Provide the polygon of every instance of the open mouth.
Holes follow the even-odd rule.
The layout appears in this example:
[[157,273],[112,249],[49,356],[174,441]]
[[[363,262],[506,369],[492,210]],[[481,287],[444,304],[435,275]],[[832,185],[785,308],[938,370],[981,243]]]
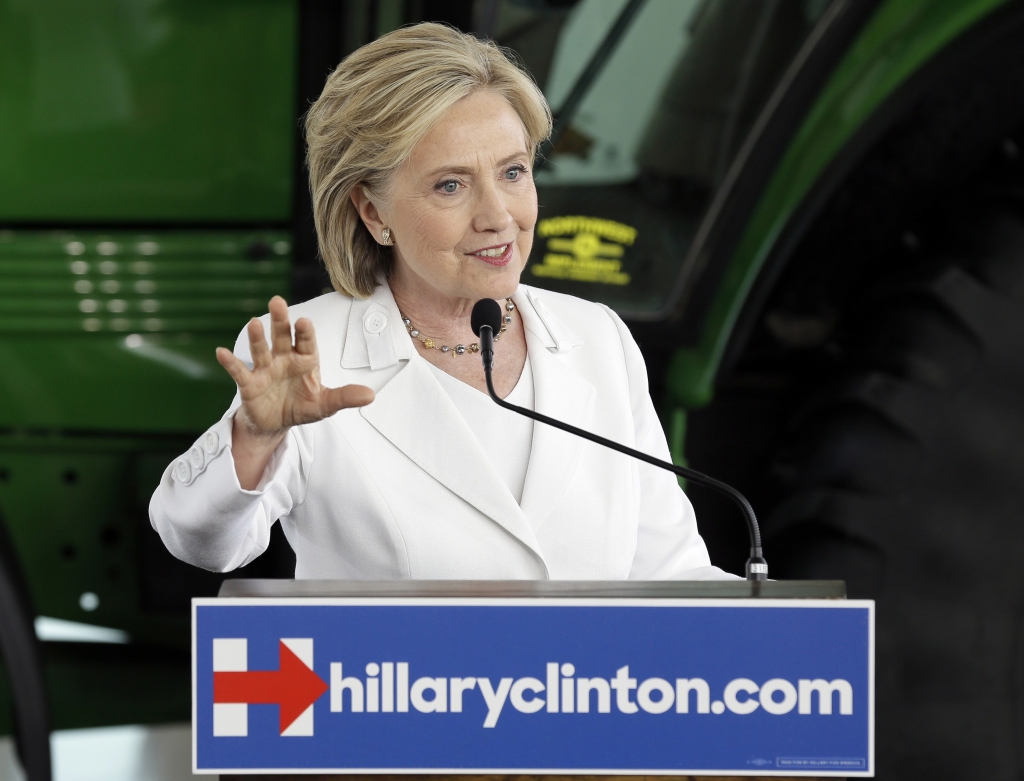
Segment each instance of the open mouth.
[[513,244],[509,243],[484,249],[471,253],[472,256],[492,265],[499,266],[504,266],[511,260],[513,252]]

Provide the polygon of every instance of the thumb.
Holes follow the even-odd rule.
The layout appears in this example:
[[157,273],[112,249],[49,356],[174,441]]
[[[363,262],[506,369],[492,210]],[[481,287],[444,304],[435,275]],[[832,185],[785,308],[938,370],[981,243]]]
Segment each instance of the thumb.
[[374,391],[368,387],[354,384],[332,389],[323,389],[321,396],[321,404],[325,417],[329,416],[342,409],[365,406],[373,401],[375,397]]

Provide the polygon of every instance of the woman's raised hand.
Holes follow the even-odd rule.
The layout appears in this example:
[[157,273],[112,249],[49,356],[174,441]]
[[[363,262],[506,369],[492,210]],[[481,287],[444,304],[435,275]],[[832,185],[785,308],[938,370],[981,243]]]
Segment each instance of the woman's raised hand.
[[241,406],[235,415],[232,446],[239,479],[243,487],[255,488],[271,454],[291,426],[319,421],[345,408],[363,406],[373,401],[374,393],[369,387],[349,385],[338,388],[326,388],[321,385],[318,353],[314,327],[310,320],[301,317],[295,324],[295,340],[293,345],[287,305],[283,298],[276,296],[269,303],[271,322],[271,346],[265,341],[263,324],[255,318],[247,326],[253,364],[251,370],[227,348],[219,347],[216,352],[217,359],[236,382],[241,398]]

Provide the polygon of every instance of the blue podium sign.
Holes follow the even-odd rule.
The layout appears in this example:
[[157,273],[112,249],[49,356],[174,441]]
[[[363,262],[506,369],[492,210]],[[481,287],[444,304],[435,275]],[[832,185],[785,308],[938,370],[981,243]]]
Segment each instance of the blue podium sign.
[[196,599],[193,604],[193,751],[195,772],[564,774],[568,773],[859,776],[873,776],[873,603],[865,601],[740,599],[665,599],[365,598]]

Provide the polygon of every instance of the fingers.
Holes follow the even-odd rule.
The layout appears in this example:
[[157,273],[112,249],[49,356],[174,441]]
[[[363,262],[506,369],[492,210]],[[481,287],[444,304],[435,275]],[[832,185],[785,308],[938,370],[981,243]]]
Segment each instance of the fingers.
[[[274,296],[269,303],[272,348],[267,344],[263,325],[256,317],[249,321],[247,328],[254,367],[259,368],[270,364],[274,355],[287,354],[292,350],[292,336],[287,304],[281,296]],[[315,352],[315,335],[311,322],[305,320],[308,325],[307,342],[299,352],[310,354]],[[300,322],[306,318],[300,318]]]
[[237,385],[241,386],[246,382],[250,373],[244,362],[239,359],[229,350],[223,347],[217,347],[215,353],[218,361],[230,375]]
[[254,368],[259,368],[269,365],[272,359],[270,349],[265,339],[263,325],[258,319],[254,318],[248,323],[247,332],[249,338],[251,355],[253,360]]
[[271,336],[274,354],[284,354],[290,352],[292,345],[292,339],[291,328],[288,316],[288,305],[281,296],[274,296],[269,303],[269,308],[271,320]]
[[295,322],[295,351],[304,355],[312,355],[316,354],[317,348],[314,326],[308,318],[301,318]]
[[357,385],[347,385],[339,388],[324,389],[321,395],[324,417],[332,415],[342,409],[365,406],[373,401],[375,396],[373,390],[365,386]]

